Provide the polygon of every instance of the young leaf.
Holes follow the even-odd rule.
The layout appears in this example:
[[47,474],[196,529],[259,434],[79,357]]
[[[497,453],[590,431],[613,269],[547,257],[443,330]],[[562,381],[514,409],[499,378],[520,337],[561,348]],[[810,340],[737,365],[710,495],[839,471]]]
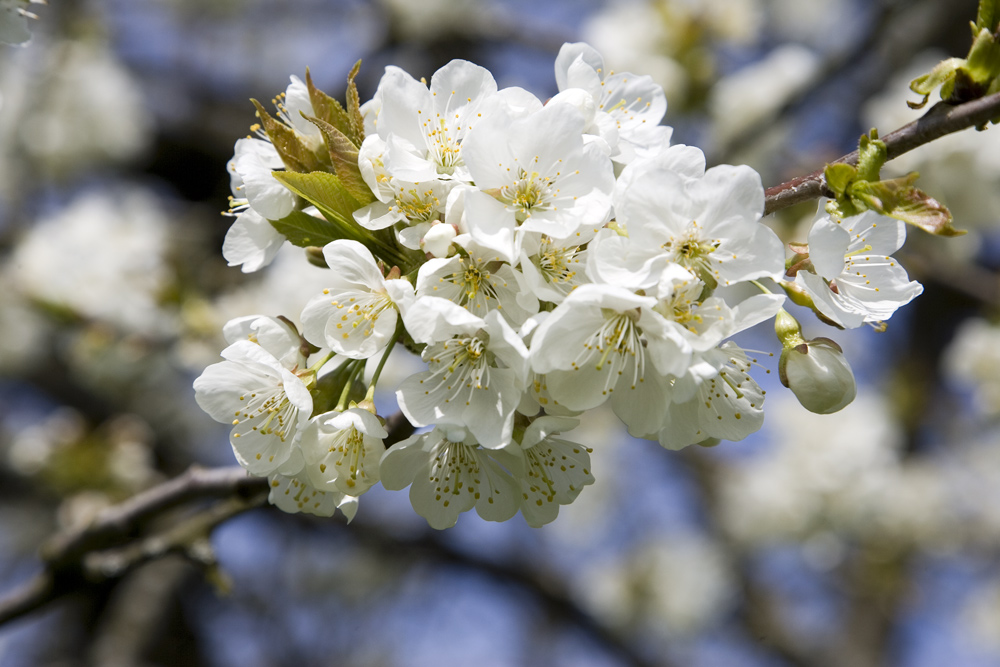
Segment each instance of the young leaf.
[[351,124],[350,117],[339,101],[314,86],[308,67],[306,73],[306,83],[312,107],[316,117],[328,123],[345,135],[350,133]]
[[351,195],[362,205],[367,205],[375,200],[370,188],[364,180],[358,165],[358,148],[342,132],[332,125],[318,118],[307,116],[304,117],[319,128],[329,149],[331,158],[337,177]]
[[859,147],[859,157],[857,167],[858,178],[867,181],[877,181],[882,167],[888,159],[887,148],[884,142],[878,138],[878,130],[873,127],[868,134],[860,136]]
[[352,69],[349,75],[347,93],[347,110],[350,120],[350,133],[345,133],[351,139],[356,146],[360,146],[363,141],[365,136],[364,127],[364,120],[360,110],[360,100],[357,88],[354,80],[360,69],[361,63],[359,59]]
[[827,166],[824,173],[825,179],[827,184],[834,193],[839,197],[845,193],[850,183],[857,178],[857,170],[854,166],[843,163],[835,163]]
[[276,221],[270,221],[273,227],[287,238],[294,245],[301,247],[322,246],[343,236],[338,233],[338,228],[327,220],[310,215],[301,211],[293,211],[290,215]]
[[317,207],[322,214],[332,223],[348,226],[352,228],[357,227],[352,214],[362,206],[354,199],[335,175],[327,172],[317,171],[308,173],[281,172],[277,171],[271,175],[285,186]]
[[918,175],[914,173],[903,178],[881,181],[873,183],[861,182],[853,184],[850,193],[852,199],[860,200],[867,208],[902,221],[935,235],[949,237],[962,235],[967,232],[953,228],[953,218],[950,212],[944,205],[912,185]]
[[[290,190],[313,204],[335,229],[336,238],[344,238],[356,240],[365,245],[379,258],[394,264],[403,264],[407,262],[406,253],[401,252],[391,239],[364,229],[354,221],[353,213],[361,207],[335,175],[328,172],[319,171],[305,174],[286,171],[276,171],[271,174]],[[308,245],[320,245],[316,239]]]
[[287,125],[274,119],[256,99],[251,100],[257,110],[257,115],[269,139],[274,146],[286,167],[291,172],[298,172],[303,173],[321,170],[324,166],[312,150],[304,144],[297,133]]
[[[926,105],[930,95],[936,88],[954,80],[957,70],[965,63],[964,59],[956,58],[950,58],[939,63],[929,72],[911,81],[910,89],[914,92],[923,96],[922,102],[916,103],[907,101],[908,106],[915,109],[919,109]],[[942,90],[942,98],[947,97]]]
[[992,30],[983,29],[976,38],[970,50],[964,69],[968,71],[969,78],[980,88],[979,95],[983,94],[993,80],[1000,76],[1000,46],[995,39]]
[[1000,19],[1000,0],[980,0],[977,15],[976,27],[980,30],[985,29],[993,31],[998,27],[997,24]]

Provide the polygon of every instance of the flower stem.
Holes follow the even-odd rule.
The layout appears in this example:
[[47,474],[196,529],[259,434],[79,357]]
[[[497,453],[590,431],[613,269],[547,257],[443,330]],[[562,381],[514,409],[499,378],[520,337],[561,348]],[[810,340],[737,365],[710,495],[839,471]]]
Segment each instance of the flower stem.
[[375,388],[385,364],[391,353],[397,341],[400,337],[403,331],[403,322],[401,316],[397,320],[396,328],[392,338],[389,342],[377,367],[368,388],[366,396],[366,400],[373,400]]
[[363,372],[365,366],[366,360],[357,360],[350,362],[353,366],[349,369],[344,386],[335,410],[339,412],[343,412],[347,410],[351,391],[358,375]]

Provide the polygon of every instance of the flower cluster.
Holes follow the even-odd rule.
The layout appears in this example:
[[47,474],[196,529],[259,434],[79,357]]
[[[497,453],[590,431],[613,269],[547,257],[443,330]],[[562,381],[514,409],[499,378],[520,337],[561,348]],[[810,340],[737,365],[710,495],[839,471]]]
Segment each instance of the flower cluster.
[[[380,481],[388,490],[409,487],[413,508],[437,529],[454,525],[459,514],[474,507],[481,518],[503,521],[520,512],[531,526],[546,524],[593,480],[588,449],[560,436],[578,423],[574,416],[607,402],[633,436],[654,439],[669,450],[716,439],[741,440],[762,425],[764,392],[750,374],[757,359],[728,339],[783,312],[784,289],[841,329],[884,320],[921,290],[889,256],[903,243],[904,223],[871,213],[840,220],[823,212],[788,264],[778,236],[762,222],[765,196],[759,175],[746,165],[707,168],[700,149],[670,143],[671,129],[660,124],[667,107],[663,90],[648,77],[607,71],[597,51],[580,42],[563,46],[554,64],[559,93],[545,102],[522,88],[499,89],[490,72],[467,61],[453,60],[425,82],[389,66],[372,100],[361,105],[351,77],[345,106],[295,76],[272,116],[258,103],[257,136],[238,140],[231,165],[234,222],[222,251],[231,264],[252,272],[268,264],[285,241],[304,247],[310,262],[330,267],[326,288],[312,296],[295,325],[288,319],[257,316],[230,321],[222,362],[209,367],[194,384],[200,405],[217,420],[231,423],[234,454],[250,474],[270,477],[273,502],[286,510],[329,515],[338,507],[353,517],[359,496]],[[376,414],[373,398],[384,364],[396,343],[419,355],[427,366],[395,389],[400,411],[418,433],[387,448],[386,420]],[[822,363],[790,361],[782,379],[826,411],[850,400],[821,401],[838,348],[828,347]],[[842,398],[846,361],[833,379]],[[378,365],[366,384],[365,366],[371,358]]]

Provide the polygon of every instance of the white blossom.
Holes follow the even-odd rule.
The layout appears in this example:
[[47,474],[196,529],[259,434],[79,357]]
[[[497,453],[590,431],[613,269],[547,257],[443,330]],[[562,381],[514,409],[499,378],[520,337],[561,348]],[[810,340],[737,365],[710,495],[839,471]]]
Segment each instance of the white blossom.
[[397,67],[387,67],[375,96],[378,113],[374,124],[378,134],[386,143],[384,162],[387,170],[395,177],[410,182],[418,183],[440,178],[470,181],[460,149],[464,138],[479,120],[498,102],[496,84],[491,74],[483,68],[463,60],[453,60],[432,75],[429,87]]
[[232,343],[221,353],[225,361],[210,366],[193,382],[199,406],[218,421],[233,424],[229,439],[238,462],[253,475],[268,475],[276,471],[294,455],[302,429],[309,423],[313,404],[306,381],[311,379],[309,372],[301,367],[305,361],[298,352],[299,339],[284,323],[268,318],[261,318],[255,322],[257,328],[268,333]]
[[[382,458],[380,466],[383,487],[395,491],[410,486],[409,496],[415,511],[427,520],[432,528],[441,529],[453,526],[457,521],[458,515],[474,507],[481,518],[492,521],[504,521],[512,517],[520,507],[522,496],[517,482],[489,455],[489,451],[479,447],[474,437],[462,428],[438,427],[431,432],[415,435],[387,450]],[[506,452],[515,459],[519,454],[518,447],[506,444]]]
[[480,319],[454,303],[438,297],[422,297],[405,314],[406,328],[417,342],[426,344],[422,357],[430,369],[412,376],[402,383],[397,392],[400,408],[412,424],[419,426],[443,423],[465,426],[484,447],[497,448],[509,443],[513,428],[513,416],[526,380],[527,368],[527,350],[519,337],[496,310]]
[[311,484],[320,490],[335,491],[351,496],[360,496],[379,481],[379,460],[385,450],[383,441],[388,435],[375,414],[362,408],[351,408],[343,412],[331,412],[316,416],[304,432],[300,444],[305,463],[305,472]]
[[248,207],[238,214],[235,221],[226,234],[222,249],[224,257],[230,266],[241,266],[241,270],[247,273],[256,271],[271,263],[286,240],[284,236],[265,218],[251,208]]
[[918,282],[909,280],[905,270],[890,255],[902,246],[906,235],[905,223],[870,211],[841,220],[826,214],[821,201],[819,212],[809,235],[809,257],[817,273],[798,270],[795,280],[812,298],[818,310],[840,326],[850,328],[889,319],[896,309],[910,301],[922,292],[923,288]]
[[684,373],[691,357],[691,349],[661,315],[652,309],[657,304],[653,297],[636,295],[624,289],[611,286],[591,284],[578,287],[544,320],[533,335],[530,356],[532,370],[545,376],[546,389],[556,403],[571,410],[588,410],[610,399],[615,412],[630,427],[630,432],[647,434],[658,429],[667,386],[665,378],[668,374],[679,375]]
[[[698,163],[685,156],[675,164],[633,163],[623,174],[615,193],[615,209],[618,221],[628,231],[629,266],[622,266],[613,259],[617,245],[602,250],[605,264],[624,274],[635,273],[642,286],[658,283],[659,272],[669,263],[679,264],[708,284],[725,284],[781,274],[784,255],[780,241],[772,230],[759,222],[764,206],[764,194],[759,175],[748,167],[721,165],[708,170],[700,177],[689,176]],[[678,171],[676,164],[686,165],[683,171]],[[602,274],[609,268],[600,268]]]
[[[600,54],[589,45],[581,42],[563,45],[556,59],[555,70],[557,84],[562,92],[580,88],[591,96],[596,107],[593,124],[597,133],[608,141],[614,161],[626,164],[639,157],[647,156],[670,145],[671,128],[659,125],[666,111],[667,102],[662,88],[648,76],[608,71]],[[610,125],[614,133],[606,129]]]
[[364,359],[375,355],[387,345],[396,331],[399,305],[412,298],[412,288],[407,281],[400,279],[385,279],[370,251],[358,242],[344,239],[331,242],[324,247],[323,254],[328,265],[334,269],[329,273],[328,288],[308,303],[302,313],[303,334],[311,343],[329,347],[337,353],[350,358]]
[[537,301],[532,295],[521,292],[519,272],[501,259],[491,254],[486,250],[469,243],[465,252],[448,258],[436,258],[428,260],[419,270],[416,286],[416,297],[432,296],[447,299],[465,308],[471,313],[483,319],[490,311],[499,310],[511,326],[519,326],[539,309]]
[[237,141],[234,148],[234,155],[229,164],[234,203],[237,207],[243,200],[261,216],[271,220],[280,220],[291,213],[295,205],[295,195],[273,177],[272,171],[282,169],[284,165],[277,151],[269,141],[253,138],[242,138]]
[[337,492],[322,490],[313,486],[304,474],[302,454],[297,451],[277,472],[268,475],[269,495],[268,499],[271,504],[288,513],[303,513],[326,517],[333,516],[339,507],[349,522],[355,517],[358,507],[358,498]]
[[611,163],[597,147],[583,142],[583,118],[575,108],[564,104],[552,104],[524,117],[516,118],[499,112],[477,124],[463,144],[462,156],[479,190],[465,194],[465,212],[469,233],[477,244],[492,250],[508,262],[516,262],[525,243],[531,254],[541,234],[564,240],[587,225],[600,225],[609,218],[614,177]]
[[[553,521],[558,514],[559,507],[573,502],[585,486],[595,482],[590,470],[590,449],[579,444],[555,437],[559,433],[575,428],[579,424],[579,420],[563,417],[543,416],[534,420],[526,429],[519,442],[523,455],[508,461],[508,469],[512,471],[521,488],[520,511],[529,525],[539,527]],[[507,451],[501,450],[495,454],[503,464]]]
[[657,437],[661,445],[668,449],[678,449],[712,438],[738,441],[761,428],[764,417],[763,407],[764,392],[748,373],[752,365],[745,352],[732,342],[728,342],[719,347],[703,354],[673,386],[671,399],[664,412],[664,418]]
[[128,190],[121,192],[93,192],[81,195],[62,209],[43,218],[28,231],[13,252],[5,272],[5,284],[31,298],[69,310],[81,316],[109,323],[126,331],[154,335],[169,333],[174,327],[158,301],[168,286],[169,221],[156,197],[142,190]]

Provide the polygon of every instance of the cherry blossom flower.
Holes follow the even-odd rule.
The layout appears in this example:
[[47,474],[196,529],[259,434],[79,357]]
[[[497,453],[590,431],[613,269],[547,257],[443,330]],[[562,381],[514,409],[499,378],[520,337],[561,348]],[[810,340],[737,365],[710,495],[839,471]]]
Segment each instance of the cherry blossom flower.
[[[410,485],[409,497],[415,511],[427,520],[431,528],[442,529],[455,525],[458,515],[474,507],[481,518],[492,521],[504,521],[515,515],[521,505],[522,495],[517,481],[490,456],[491,452],[480,447],[472,434],[461,428],[440,426],[429,432],[415,435],[385,451],[380,466],[383,487],[396,491]],[[507,442],[505,450],[509,457],[520,457],[520,448]]]
[[614,180],[612,164],[600,150],[583,142],[583,118],[574,107],[564,104],[550,104],[532,114],[518,118],[499,112],[477,124],[463,144],[463,158],[479,190],[466,194],[466,219],[470,235],[479,244],[494,251],[506,261],[515,262],[520,254],[524,234],[533,232],[560,239],[569,237],[586,225],[600,225],[609,218]]
[[433,296],[447,299],[465,308],[475,315],[482,318],[495,309],[500,311],[511,325],[519,326],[539,309],[537,300],[530,294],[521,293],[519,272],[508,264],[472,243],[467,243],[467,252],[447,258],[429,259],[419,270],[416,286],[416,297]]
[[413,425],[422,426],[441,423],[464,425],[484,447],[497,448],[509,443],[513,428],[513,416],[523,390],[527,371],[527,348],[497,310],[479,318],[452,302],[438,297],[422,297],[404,315],[407,329],[417,342],[426,344],[422,356],[430,370],[411,376],[400,385],[396,395],[401,409]]
[[[652,264],[676,263],[689,270],[708,285],[726,284],[780,274],[784,267],[784,254],[780,240],[772,230],[759,222],[764,209],[764,194],[759,175],[749,167],[722,165],[707,170],[702,177],[690,177],[662,164],[651,163],[648,168],[637,166],[627,178],[625,173],[616,190],[614,204],[618,222],[626,228],[631,251],[630,259],[636,267],[646,267]],[[657,273],[644,268],[652,281]]]
[[751,363],[744,351],[731,341],[701,355],[685,375],[678,379],[671,388],[671,398],[664,411],[662,425],[657,434],[660,444],[669,449],[678,449],[713,438],[738,441],[761,428],[764,419],[763,404],[765,393],[749,374]]
[[666,403],[666,376],[684,374],[691,356],[691,348],[660,314],[654,311],[655,297],[637,295],[619,287],[591,284],[578,287],[540,324],[533,335],[530,356],[532,370],[545,376],[546,389],[556,403],[575,412],[590,409],[610,399],[617,415],[635,432],[647,433],[656,430],[662,405]]
[[315,372],[301,367],[306,362],[298,352],[301,342],[286,324],[271,318],[259,318],[253,322],[257,332],[249,339],[235,341],[221,353],[225,361],[211,365],[193,382],[199,406],[218,421],[233,424],[230,441],[238,462],[252,474],[263,476],[273,473],[292,456],[302,429],[309,421],[313,406],[307,383],[314,380]]
[[288,513],[303,513],[326,517],[333,516],[339,507],[349,522],[355,517],[358,507],[358,498],[334,491],[327,491],[314,487],[307,478],[303,469],[304,463],[301,453],[296,450],[291,458],[276,472],[268,476],[269,495],[268,499],[271,504]]
[[331,242],[324,247],[323,254],[328,265],[336,269],[330,273],[329,287],[307,304],[302,313],[303,334],[311,343],[329,347],[337,353],[350,358],[363,359],[373,356],[386,346],[396,331],[398,308],[412,298],[412,288],[407,281],[400,279],[385,279],[370,251],[359,242],[344,239]]
[[[596,105],[594,128],[610,144],[612,159],[624,165],[639,157],[647,156],[668,146],[672,132],[671,128],[659,125],[666,111],[667,102],[662,88],[648,76],[623,73],[616,74],[606,69],[603,57],[589,45],[581,42],[563,44],[555,63],[555,77],[560,91],[581,89],[590,95]],[[608,131],[609,125],[613,132]]]
[[903,245],[906,235],[905,223],[868,210],[860,215],[839,220],[827,214],[821,201],[817,217],[809,234],[809,257],[817,273],[798,271],[794,281],[811,296],[818,311],[843,328],[851,328],[888,319],[899,307],[908,303],[924,290],[918,282],[909,280],[906,272],[891,255]]
[[522,457],[510,457],[505,449],[492,453],[512,471],[521,488],[520,511],[530,526],[539,527],[556,519],[560,506],[572,503],[585,486],[595,482],[590,470],[590,449],[579,444],[555,437],[559,433],[573,429],[579,424],[578,420],[565,417],[543,416],[534,420],[528,425],[520,439]]
[[331,412],[316,416],[303,434],[300,445],[306,463],[305,470],[310,482],[318,489],[338,491],[351,496],[360,496],[379,481],[379,460],[385,449],[383,441],[388,435],[377,416],[368,410],[356,407],[342,412]]
[[378,110],[374,125],[379,137],[386,142],[385,163],[396,178],[415,183],[441,178],[470,181],[460,149],[465,136],[498,100],[496,83],[491,74],[483,68],[463,60],[453,60],[433,74],[429,87],[397,67],[387,67],[376,93],[374,105]]

